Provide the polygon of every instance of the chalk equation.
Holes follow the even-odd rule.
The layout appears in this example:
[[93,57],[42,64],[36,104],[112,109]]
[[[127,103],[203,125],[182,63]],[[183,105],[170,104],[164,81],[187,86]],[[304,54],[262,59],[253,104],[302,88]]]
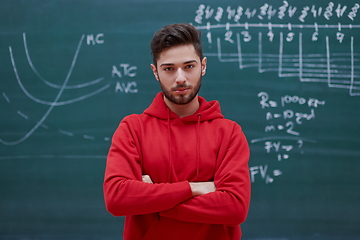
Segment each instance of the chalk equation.
[[[220,63],[237,63],[238,69],[257,68],[258,73],[271,72],[277,72],[280,78],[291,77],[297,77],[303,83],[325,83],[330,88],[347,89],[351,96],[360,96],[360,54],[356,46],[356,40],[359,34],[360,24],[356,24],[360,5],[356,3],[351,6],[331,2],[325,7],[313,5],[300,8],[290,5],[287,1],[283,1],[283,5],[276,7],[266,3],[258,8],[247,8],[243,6],[233,7],[214,7],[202,4],[197,8],[194,25],[205,33],[208,49],[216,49],[216,53],[208,51],[204,54],[209,57],[216,57]],[[330,24],[336,20],[337,24]]]
[[228,6],[224,7],[220,6],[215,7],[201,3],[196,11],[196,15],[194,19],[197,24],[201,24],[213,20],[217,22],[227,21],[235,23],[238,23],[242,21],[253,20],[272,20],[277,19],[281,20],[290,19],[296,19],[300,22],[313,21],[316,19],[323,19],[328,20],[336,18],[337,19],[349,19],[354,22],[357,16],[360,6],[357,2],[350,6],[340,3],[336,4],[330,1],[326,6],[318,6],[314,4],[310,6],[302,6],[304,7],[292,6],[288,1],[279,1],[280,5],[274,6],[271,4],[265,3],[257,8],[253,8],[244,6]]
[[269,163],[265,165],[255,166],[250,167],[251,182],[255,182],[256,176],[260,176],[262,180],[264,180],[266,184],[274,182],[275,177],[282,175],[281,169],[275,169],[270,171],[271,163],[275,161],[279,162],[283,161],[287,161],[291,159],[291,154],[304,154],[304,146],[307,144],[317,144],[316,140],[303,137],[297,127],[305,124],[310,121],[314,121],[316,117],[316,110],[322,107],[326,104],[325,100],[309,97],[307,98],[295,95],[286,95],[282,96],[278,99],[272,99],[267,92],[259,92],[258,96],[260,100],[259,103],[264,113],[264,117],[266,124],[263,129],[267,136],[260,138],[250,140],[251,144],[263,144],[263,150],[267,155],[271,156],[268,160]]
[[[24,135],[15,140],[8,140],[0,137],[0,143],[4,145],[16,145],[26,140],[40,127],[48,130],[49,126],[45,122],[55,107],[65,106],[77,102],[85,100],[101,93],[113,86],[114,93],[119,94],[134,94],[138,93],[137,81],[129,80],[136,77],[137,73],[137,66],[127,63],[114,64],[109,68],[109,72],[103,76],[99,76],[94,80],[86,81],[76,84],[70,84],[74,69],[77,63],[81,48],[85,45],[92,46],[105,44],[105,34],[101,33],[97,34],[83,34],[78,42],[71,62],[65,78],[61,84],[57,84],[50,80],[45,78],[36,67],[31,57],[31,46],[29,46],[26,33],[23,33],[22,38],[24,49],[24,57],[37,78],[30,77],[25,75],[21,75],[21,71],[17,64],[17,60],[14,55],[14,51],[12,46],[8,46],[9,56],[16,81],[25,96],[38,104],[48,106],[41,119],[34,121],[33,127]],[[26,86],[33,84],[38,80],[42,81],[43,85],[51,89],[55,89],[57,92],[51,101],[43,99],[30,91]],[[2,95],[3,98],[8,104],[12,104],[12,96],[3,90]],[[77,97],[64,99],[64,93],[68,91],[77,91]],[[28,120],[31,113],[23,112],[25,111],[16,110],[19,117]],[[62,129],[58,129],[58,133],[73,137],[76,133]],[[95,137],[84,133],[81,138],[95,140]],[[110,141],[110,137],[104,137],[103,140]],[[12,109],[18,109],[15,105]]]
[[[323,6],[317,3],[303,6],[298,1],[296,6],[287,1],[279,1],[277,5],[268,3],[262,3],[257,7],[248,7],[244,5],[232,6],[217,6],[205,4],[200,4],[196,10],[193,24],[204,33],[204,55],[215,58],[220,62],[233,66],[241,71],[247,68],[254,68],[258,73],[275,72],[280,79],[284,78],[288,79],[295,78],[305,84],[315,83],[324,84],[329,88],[344,91],[352,97],[360,96],[360,53],[358,47],[360,29],[359,18],[359,4],[352,2],[335,3],[330,1]],[[306,97],[285,94],[278,99],[274,99],[265,91],[259,91],[258,95],[260,107],[264,114],[263,137],[251,140],[250,143],[264,152],[267,157],[266,163],[250,167],[251,182],[263,181],[267,184],[272,183],[278,177],[284,174],[281,168],[281,163],[285,161],[291,161],[293,155],[298,154],[297,159],[306,153],[306,147],[310,144],[316,144],[318,140],[309,138],[303,136],[302,131],[311,122],[316,121],[317,110],[325,106],[327,100],[314,97]]]

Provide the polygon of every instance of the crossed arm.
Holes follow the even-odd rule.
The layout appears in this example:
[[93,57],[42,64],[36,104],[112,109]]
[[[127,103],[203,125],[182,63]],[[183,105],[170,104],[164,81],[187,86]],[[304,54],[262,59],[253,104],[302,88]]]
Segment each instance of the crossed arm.
[[[215,192],[216,190],[216,188],[214,182],[189,182],[190,186],[193,196],[197,196],[206,194],[211,192]],[[154,184],[150,176],[148,175],[143,175],[142,178],[142,182]]]
[[221,160],[214,174],[214,182],[193,182],[183,181],[170,183],[166,182],[153,183],[150,176],[142,175],[142,170],[139,164],[139,151],[134,143],[133,135],[123,127],[116,134],[108,156],[104,182],[104,194],[106,206],[109,212],[116,216],[137,215],[148,214],[157,212],[162,216],[183,221],[216,224],[238,224],[244,221],[246,217],[249,205],[250,197],[250,184],[248,166],[249,150],[245,137],[238,126],[234,126],[234,132],[224,145],[225,147],[221,148],[218,155]]

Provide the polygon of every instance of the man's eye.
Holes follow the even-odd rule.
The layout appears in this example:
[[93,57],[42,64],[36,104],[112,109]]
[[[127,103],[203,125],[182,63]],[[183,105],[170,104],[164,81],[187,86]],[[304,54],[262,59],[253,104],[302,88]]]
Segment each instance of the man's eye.
[[166,67],[168,68],[164,68],[164,71],[170,71],[174,68],[170,67]]
[[186,65],[185,69],[186,67],[186,69],[190,69],[194,67],[194,65]]

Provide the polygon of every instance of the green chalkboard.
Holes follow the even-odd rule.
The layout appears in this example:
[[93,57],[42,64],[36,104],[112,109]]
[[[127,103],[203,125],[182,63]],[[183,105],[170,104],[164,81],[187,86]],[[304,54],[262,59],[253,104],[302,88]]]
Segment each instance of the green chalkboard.
[[249,168],[252,182],[252,200],[248,219],[243,225],[243,239],[359,239],[360,235],[360,63],[360,6],[356,0],[340,1],[272,1],[124,0],[74,0],[70,1],[50,0],[4,0],[0,5],[0,239],[121,239],[123,218],[114,218],[105,210],[102,193],[102,184],[106,157],[112,135],[120,120],[128,114],[142,112],[160,89],[150,70],[151,57],[149,44],[154,32],[165,25],[178,22],[190,22],[203,32],[203,50],[209,62],[201,93],[207,100],[219,100],[225,117],[236,121],[242,126],[249,141],[251,156]]

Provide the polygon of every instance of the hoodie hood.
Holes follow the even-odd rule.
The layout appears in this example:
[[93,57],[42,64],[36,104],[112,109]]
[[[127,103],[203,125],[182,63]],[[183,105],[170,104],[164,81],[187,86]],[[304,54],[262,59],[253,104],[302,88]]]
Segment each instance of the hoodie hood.
[[[198,100],[200,104],[199,109],[192,115],[181,118],[183,122],[199,122],[199,114],[200,116],[200,121],[207,121],[221,118],[225,118],[224,117],[221,112],[220,105],[218,101],[211,101],[207,102],[203,97],[198,96]],[[160,119],[167,120],[178,118],[180,118],[168,108],[163,99],[164,96],[162,92],[159,92],[156,96],[151,104],[144,112],[144,113]]]

